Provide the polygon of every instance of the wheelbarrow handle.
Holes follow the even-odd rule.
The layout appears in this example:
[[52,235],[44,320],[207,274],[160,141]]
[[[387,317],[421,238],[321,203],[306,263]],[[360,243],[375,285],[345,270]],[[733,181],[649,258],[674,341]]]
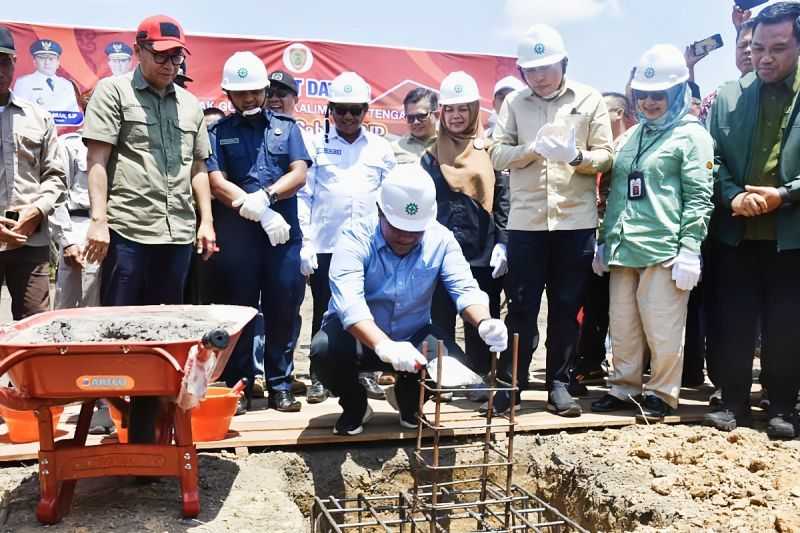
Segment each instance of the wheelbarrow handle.
[[230,341],[230,334],[224,329],[220,328],[216,328],[204,334],[201,340],[202,346],[206,349],[217,351],[225,350],[228,346]]

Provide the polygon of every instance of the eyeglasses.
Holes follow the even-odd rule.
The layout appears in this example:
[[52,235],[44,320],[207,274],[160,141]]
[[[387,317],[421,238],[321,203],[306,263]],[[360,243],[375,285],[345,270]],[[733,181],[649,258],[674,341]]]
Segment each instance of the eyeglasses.
[[664,91],[646,91],[634,90],[633,93],[634,97],[638,100],[644,100],[649,98],[654,101],[662,101],[667,99],[667,93]]
[[429,112],[424,113],[412,114],[406,114],[406,120],[408,124],[413,124],[417,122],[423,123],[431,114],[430,110]]
[[354,117],[358,117],[363,114],[365,110],[364,106],[349,106],[335,105],[333,108],[334,113],[339,116],[345,116],[349,113]]
[[280,88],[267,88],[266,95],[269,99],[276,95],[279,98],[285,98],[291,94],[295,94],[290,91],[291,90]]
[[142,46],[142,48],[149,52],[153,57],[156,64],[162,65],[167,63],[169,60],[173,66],[178,66],[185,62],[185,56],[182,51],[173,54],[169,54],[161,53],[157,52],[151,48],[146,46]]

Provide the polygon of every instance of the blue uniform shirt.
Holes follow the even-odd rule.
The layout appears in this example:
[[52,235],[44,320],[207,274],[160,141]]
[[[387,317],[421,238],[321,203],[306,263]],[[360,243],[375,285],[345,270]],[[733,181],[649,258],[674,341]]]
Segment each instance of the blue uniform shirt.
[[356,223],[353,228],[346,230],[338,240],[332,259],[329,276],[332,295],[324,322],[337,315],[345,329],[363,320],[373,320],[380,329],[395,341],[407,341],[419,330],[430,323],[431,302],[436,285],[440,279],[460,313],[468,306],[476,304],[488,305],[488,296],[480,289],[452,232],[437,222],[432,223],[417,246],[404,257],[397,256],[382,236],[380,225],[373,222]]
[[[300,128],[292,118],[265,110],[262,114],[255,117],[247,118],[238,113],[225,117],[208,130],[213,154],[207,161],[208,172],[219,171],[224,173],[227,179],[249,193],[273,184],[282,176],[288,172],[290,163],[302,160],[310,167],[312,163],[305,146]],[[297,214],[297,198],[293,197],[276,202],[271,208],[280,213],[292,227],[291,239],[301,238]],[[215,205],[215,223],[219,214],[226,218],[233,213],[240,218],[234,210]]]

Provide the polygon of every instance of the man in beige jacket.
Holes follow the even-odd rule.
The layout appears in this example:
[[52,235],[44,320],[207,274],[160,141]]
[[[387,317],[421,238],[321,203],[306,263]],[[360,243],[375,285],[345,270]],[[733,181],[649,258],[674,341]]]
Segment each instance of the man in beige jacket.
[[[604,100],[598,91],[566,78],[567,54],[562,38],[556,30],[546,25],[535,25],[520,42],[517,63],[528,88],[509,94],[500,111],[490,152],[495,169],[510,169],[509,264],[506,292],[509,299],[507,325],[510,333],[520,333],[519,381],[523,390],[528,384],[528,369],[539,338],[537,324],[542,292],[547,289],[548,307],[546,382],[548,393],[548,410],[563,416],[579,416],[582,410],[567,391],[569,369],[573,362],[578,333],[577,315],[587,287],[595,245],[595,230],[597,226],[596,174],[610,169],[612,161],[610,121]],[[500,373],[508,379],[511,374],[511,353],[506,351],[500,361]],[[510,397],[499,394],[494,407],[503,411],[510,406]]]
[[65,187],[65,170],[58,148],[55,126],[50,114],[42,108],[15,95],[10,90],[16,64],[16,51],[12,34],[6,27],[0,27],[0,283],[5,282],[11,296],[13,320],[18,320],[49,309],[49,245],[48,216],[64,201]]

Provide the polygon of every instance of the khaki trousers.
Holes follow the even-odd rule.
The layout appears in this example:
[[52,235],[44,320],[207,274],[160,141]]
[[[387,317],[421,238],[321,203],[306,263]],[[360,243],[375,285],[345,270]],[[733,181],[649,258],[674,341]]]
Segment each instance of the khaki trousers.
[[[672,407],[677,408],[682,375],[684,333],[690,292],[679,290],[671,278],[671,270],[659,264],[645,268],[612,267],[610,275],[610,327],[613,357],[613,371],[609,379],[611,396],[626,400],[641,393],[655,395]],[[643,374],[646,365],[645,354],[646,345],[650,350],[651,379],[643,386]]]

